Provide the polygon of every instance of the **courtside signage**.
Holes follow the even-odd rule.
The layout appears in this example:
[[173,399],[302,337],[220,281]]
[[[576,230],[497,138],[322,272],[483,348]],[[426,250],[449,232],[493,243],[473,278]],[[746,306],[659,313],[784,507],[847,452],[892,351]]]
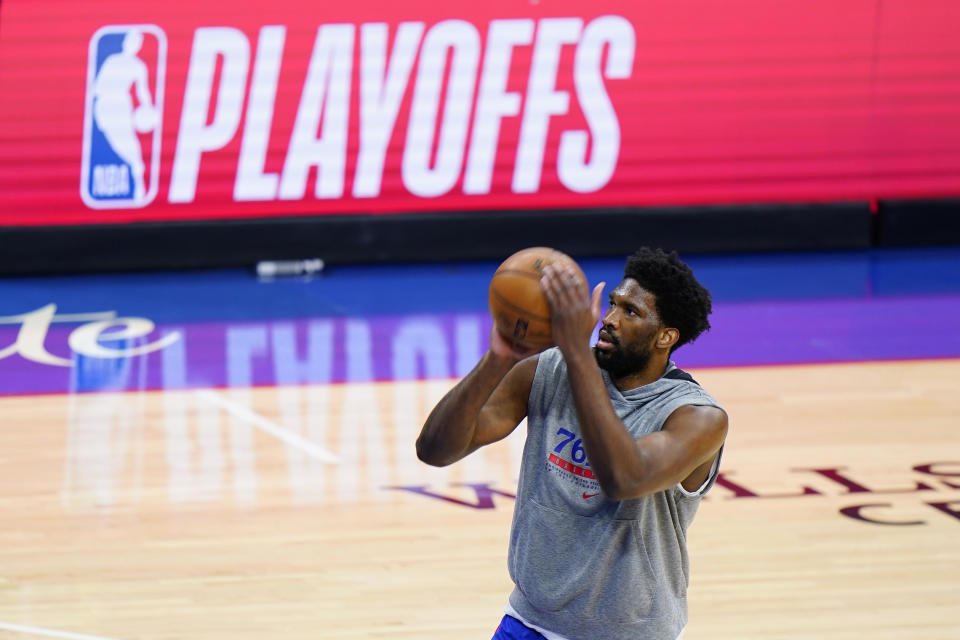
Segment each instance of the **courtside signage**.
[[877,34],[876,7],[838,13],[832,0],[663,3],[655,0],[528,3],[500,1],[454,8],[419,1],[389,7],[367,0],[331,7],[289,0],[264,3],[237,0],[226,14],[219,3],[196,0],[187,13],[177,3],[65,3],[54,13],[35,1],[5,0],[0,10],[0,225],[69,224],[189,219],[470,210],[831,201],[873,198],[960,195],[960,80],[945,72],[960,50],[946,14],[960,16],[951,0],[932,0],[921,9],[907,0],[887,0],[882,37]]
[[[316,31],[302,82],[284,95],[278,93],[282,65],[289,62],[288,29],[282,25],[264,26],[253,41],[238,28],[202,26],[194,34],[168,197],[175,204],[195,201],[203,155],[218,152],[238,136],[240,144],[232,196],[237,201],[368,199],[381,196],[389,160],[398,162],[399,189],[420,199],[446,195],[458,186],[465,195],[491,194],[503,119],[510,116],[520,121],[515,157],[506,169],[511,193],[536,193],[541,187],[550,118],[568,115],[575,104],[582,113],[587,127],[560,133],[556,172],[563,189],[589,193],[605,187],[614,173],[620,146],[620,125],[605,82],[630,78],[636,40],[631,22],[620,16],[602,16],[587,22],[577,17],[495,20],[488,25],[486,48],[474,23],[456,19],[433,23],[402,21],[391,34],[387,23],[323,24]],[[519,91],[507,89],[515,47],[533,47],[528,76]],[[562,50],[566,45],[574,55],[573,91],[558,89]],[[279,99],[296,99],[289,133],[277,133]],[[264,168],[271,147],[279,151],[279,171]],[[352,153],[348,146],[350,127],[356,128],[358,148]],[[218,61],[221,69],[217,91],[213,91]]]
[[[156,197],[158,186],[167,44],[164,32],[155,25],[116,25],[99,28],[91,39],[87,62],[87,75],[80,190],[82,201],[90,208],[138,208],[147,205]],[[145,40],[151,41],[148,52],[143,52]]]

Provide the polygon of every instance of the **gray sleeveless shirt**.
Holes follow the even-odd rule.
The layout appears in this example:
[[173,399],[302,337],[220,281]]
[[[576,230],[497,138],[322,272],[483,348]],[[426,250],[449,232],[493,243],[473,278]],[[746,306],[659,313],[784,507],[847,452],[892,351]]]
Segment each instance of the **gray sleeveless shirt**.
[[[675,640],[686,624],[689,565],[685,534],[702,496],[713,484],[717,471],[716,463],[706,484],[696,493],[685,492],[681,486],[637,499],[614,501],[605,498],[585,455],[566,365],[558,348],[541,352],[528,402],[528,428],[510,539],[508,568],[515,585],[509,604],[528,622],[575,640]],[[720,405],[694,382],[666,377],[622,394],[602,372],[615,411],[635,439],[659,430],[670,413],[684,405]],[[666,373],[677,369],[671,361]]]

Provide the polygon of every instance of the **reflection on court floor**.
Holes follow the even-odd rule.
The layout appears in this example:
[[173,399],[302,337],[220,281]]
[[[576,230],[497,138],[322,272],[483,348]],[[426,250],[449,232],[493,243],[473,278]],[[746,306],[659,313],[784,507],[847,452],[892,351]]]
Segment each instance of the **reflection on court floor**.
[[[107,640],[186,638],[489,638],[510,590],[505,553],[525,428],[451,467],[435,469],[416,461],[413,444],[427,411],[485,350],[491,322],[483,307],[488,265],[335,270],[314,281],[261,283],[241,273],[22,280],[0,283],[0,504],[0,637],[62,637]],[[730,410],[732,425],[720,477],[690,532],[692,574],[688,639],[954,638],[960,607],[954,568],[960,564],[960,448],[955,434],[960,405],[960,252],[779,257],[703,258],[698,268],[715,295],[714,330],[676,356]],[[619,261],[583,261],[590,280],[618,278]]]
[[[433,469],[416,460],[413,445],[425,415],[452,384],[447,381],[411,381],[407,382],[299,386],[238,390],[211,389],[182,391],[79,394],[49,400],[61,406],[66,429],[63,505],[70,510],[136,509],[150,491],[154,508],[180,504],[232,504],[237,507],[257,507],[265,498],[272,504],[322,505],[391,500],[390,491],[417,491],[428,483],[446,485],[456,481],[497,482],[500,489],[514,489],[523,439],[514,437],[504,449],[485,449],[453,468]],[[279,471],[281,476],[267,480],[263,476]]]

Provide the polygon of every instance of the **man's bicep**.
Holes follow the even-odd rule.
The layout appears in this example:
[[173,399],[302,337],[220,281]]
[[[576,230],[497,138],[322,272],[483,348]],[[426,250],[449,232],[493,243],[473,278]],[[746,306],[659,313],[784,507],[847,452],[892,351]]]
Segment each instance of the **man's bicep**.
[[647,480],[658,490],[666,489],[688,480],[699,486],[698,480],[705,470],[708,474],[711,465],[724,442],[727,431],[727,415],[723,410],[713,406],[686,405],[679,408],[668,417],[662,430],[641,438],[637,442],[650,466],[648,470],[652,477]]
[[477,428],[470,449],[472,450],[503,439],[515,429],[527,414],[527,404],[539,356],[532,356],[517,363],[500,383],[482,409],[478,418]]

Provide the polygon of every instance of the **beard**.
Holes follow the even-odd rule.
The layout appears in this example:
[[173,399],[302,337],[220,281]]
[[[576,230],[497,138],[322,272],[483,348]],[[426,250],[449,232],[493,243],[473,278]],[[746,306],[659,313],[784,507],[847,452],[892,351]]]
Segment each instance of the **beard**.
[[608,372],[612,379],[620,379],[643,370],[648,366],[652,353],[650,346],[638,345],[631,347],[623,347],[617,339],[613,349],[608,351],[601,350],[595,346],[593,350],[596,362],[600,368]]

